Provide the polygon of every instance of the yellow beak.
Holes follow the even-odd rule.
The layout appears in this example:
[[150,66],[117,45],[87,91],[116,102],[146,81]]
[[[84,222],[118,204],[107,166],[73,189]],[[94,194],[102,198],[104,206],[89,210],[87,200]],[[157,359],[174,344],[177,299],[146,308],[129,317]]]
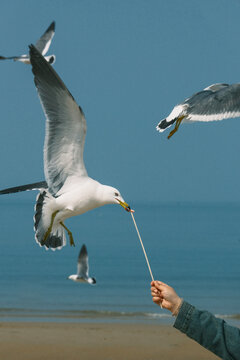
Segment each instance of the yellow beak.
[[122,202],[122,201],[116,198],[120,205],[128,212],[134,212],[126,202]]

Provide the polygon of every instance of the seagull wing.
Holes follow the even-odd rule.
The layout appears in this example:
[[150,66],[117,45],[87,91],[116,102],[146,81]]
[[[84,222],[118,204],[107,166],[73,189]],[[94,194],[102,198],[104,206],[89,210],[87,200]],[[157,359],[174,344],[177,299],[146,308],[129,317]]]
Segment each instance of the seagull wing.
[[51,44],[52,39],[55,33],[55,23],[54,20],[45,32],[38,41],[37,41],[35,46],[39,52],[43,55],[45,55],[47,52]]
[[229,86],[229,84],[223,83],[215,83],[217,84],[213,84],[205,88],[204,90],[210,90],[214,92],[227,87]]
[[81,249],[78,257],[77,274],[80,277],[84,277],[84,278],[88,277],[89,273],[88,256],[87,250],[85,245],[83,245]]
[[32,44],[30,47],[30,56],[35,84],[37,88],[39,97],[46,117],[46,131],[44,149],[44,166],[45,176],[49,189],[52,194],[56,194],[63,185],[68,177],[73,176],[87,176],[83,158],[86,129],[86,121],[82,109],[76,103],[73,97],[63,82],[52,67],[37,50]]
[[15,60],[21,58],[21,55],[20,57],[18,56],[12,56],[8,57],[0,56],[0,60],[4,60],[15,59]]
[[8,194],[13,193],[25,191],[34,190],[39,190],[45,188],[45,189],[48,187],[46,181],[40,181],[42,182],[33,183],[19,186],[15,187],[8,188],[1,190],[0,191],[0,195]]
[[234,84],[227,86],[221,86],[218,90],[212,91],[211,89],[202,91],[194,95],[185,101],[188,106],[187,111],[188,115],[187,119],[194,121],[207,121],[222,120],[228,118],[240,117],[240,84]]

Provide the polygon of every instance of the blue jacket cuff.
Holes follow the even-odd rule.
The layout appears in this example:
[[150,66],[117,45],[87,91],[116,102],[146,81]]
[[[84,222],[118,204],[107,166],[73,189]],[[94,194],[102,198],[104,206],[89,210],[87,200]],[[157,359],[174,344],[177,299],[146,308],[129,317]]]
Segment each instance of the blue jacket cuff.
[[174,324],[173,326],[177,329],[184,333],[186,333],[188,329],[190,319],[195,308],[195,307],[185,301],[183,301],[176,319]]

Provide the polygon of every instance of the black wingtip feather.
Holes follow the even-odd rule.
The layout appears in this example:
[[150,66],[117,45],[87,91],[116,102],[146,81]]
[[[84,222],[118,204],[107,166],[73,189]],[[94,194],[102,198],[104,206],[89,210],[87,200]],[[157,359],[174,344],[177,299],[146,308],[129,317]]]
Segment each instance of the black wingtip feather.
[[80,251],[79,255],[80,256],[78,257],[83,256],[87,255],[87,249],[85,244],[83,244]]
[[46,32],[51,31],[55,31],[55,21],[53,21],[47,29]]
[[67,88],[66,86],[59,76],[53,68],[48,62],[41,54],[36,48],[33,44],[29,45],[29,50],[30,60],[32,67],[32,71],[35,76],[34,81],[37,88],[40,82],[44,82],[48,83],[52,87],[56,86],[61,88],[69,94],[73,99],[75,102],[74,98]]

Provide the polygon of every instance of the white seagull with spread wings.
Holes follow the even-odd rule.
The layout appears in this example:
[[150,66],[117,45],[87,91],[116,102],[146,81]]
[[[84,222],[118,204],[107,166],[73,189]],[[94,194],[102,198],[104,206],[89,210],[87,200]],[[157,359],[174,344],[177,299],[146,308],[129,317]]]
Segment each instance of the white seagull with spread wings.
[[71,231],[64,225],[64,220],[73,216],[82,214],[95,208],[108,204],[120,204],[127,212],[132,211],[129,206],[123,199],[119,191],[111,186],[103,185],[88,176],[84,163],[83,155],[86,131],[86,121],[82,109],[78,106],[73,97],[63,82],[52,67],[32,44],[30,47],[30,58],[32,66],[32,71],[34,75],[34,80],[38,93],[46,118],[46,129],[44,149],[44,169],[46,182],[41,182],[8,189],[0,191],[0,194],[36,189],[41,188],[36,202],[34,220],[35,237],[38,244],[47,248],[56,249],[60,249],[66,245],[66,237],[65,230],[67,231],[70,241],[70,245],[74,245],[73,237]]
[[70,275],[68,278],[69,279],[76,282],[86,283],[93,284],[91,285],[96,284],[96,279],[92,277],[89,277],[89,266],[87,249],[84,243],[79,253],[78,260],[77,270],[77,274]]
[[199,121],[205,122],[221,120],[229,118],[233,118],[240,117],[240,84],[238,83],[230,85],[223,83],[218,83],[210,86],[186,99],[185,101],[175,106],[172,111],[168,116],[168,117],[160,121],[156,128],[160,133],[175,123],[175,128],[168,134],[168,139],[177,131],[181,123],[187,123]]
[[[50,64],[54,63],[56,59],[55,55],[51,55],[45,56],[51,44],[52,39],[55,33],[55,22],[52,22],[48,28],[41,37],[36,43],[35,46],[40,53],[41,53]],[[18,56],[14,56],[8,57],[0,56],[0,60],[11,60],[18,61],[22,62],[26,64],[30,64],[30,59],[29,55],[22,55]]]

